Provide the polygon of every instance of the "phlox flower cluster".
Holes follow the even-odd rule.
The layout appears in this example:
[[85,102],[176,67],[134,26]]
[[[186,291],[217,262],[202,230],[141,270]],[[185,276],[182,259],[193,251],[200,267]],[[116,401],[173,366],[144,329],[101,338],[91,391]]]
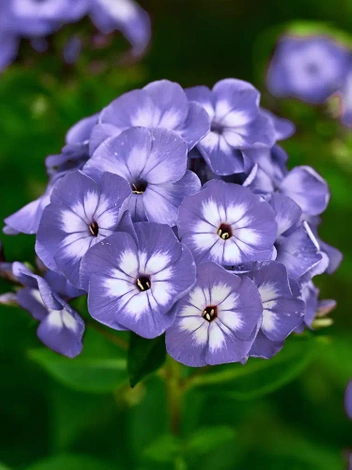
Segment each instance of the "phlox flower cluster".
[[311,328],[316,315],[325,315],[334,305],[333,301],[318,301],[319,293],[312,280],[315,275],[334,272],[342,258],[340,252],[319,239],[320,217],[329,202],[329,190],[325,180],[307,165],[287,170],[287,155],[277,142],[290,136],[295,130],[291,122],[277,117],[260,107],[260,93],[249,83],[234,79],[224,79],[211,89],[202,86],[184,90],[177,84],[163,79],[120,96],[100,112],[82,120],[70,129],[61,153],[47,157],[46,165],[49,181],[44,194],[6,219],[4,233],[13,235],[21,232],[36,235],[35,247],[41,275],[33,273],[22,263],[2,263],[2,274],[13,278],[23,287],[15,293],[3,296],[4,303],[14,299],[39,322],[38,337],[54,351],[73,357],[81,351],[85,322],[71,307],[69,300],[87,294],[88,312],[95,320],[115,330],[129,330],[149,340],[165,333],[166,349],[173,358],[187,365],[196,367],[232,362],[246,362],[249,357],[270,358],[280,351],[289,334]]
[[[132,45],[132,53],[136,56],[142,54],[148,45],[151,33],[149,15],[133,0],[5,0],[0,0],[0,72],[8,66],[17,56],[21,37],[30,39],[34,48],[40,52],[46,48],[45,37],[56,32],[64,24],[77,22],[87,15],[95,26],[102,34],[109,34],[115,31],[120,31]],[[73,37],[64,52],[66,62],[72,62],[81,48],[77,38]]]
[[339,96],[340,105],[340,118],[342,123],[348,127],[352,127],[352,54],[350,50],[331,38],[324,36],[297,37],[288,35],[281,38],[276,47],[267,74],[267,85],[272,94],[279,97],[290,97],[297,98],[312,104],[322,104],[333,95]]

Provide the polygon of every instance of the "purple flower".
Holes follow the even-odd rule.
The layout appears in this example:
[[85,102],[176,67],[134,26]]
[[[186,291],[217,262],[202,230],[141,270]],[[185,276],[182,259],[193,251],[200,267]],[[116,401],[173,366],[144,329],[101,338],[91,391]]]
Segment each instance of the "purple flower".
[[13,214],[4,219],[5,225],[3,232],[8,235],[15,235],[19,233],[32,234],[38,233],[37,232],[44,208],[50,203],[50,196],[53,190],[55,184],[59,178],[54,176],[50,181],[44,193],[37,199],[26,205]]
[[87,0],[76,0],[73,2],[70,0],[42,0],[39,2],[36,0],[10,0],[8,8],[8,20],[12,30],[20,36],[25,37],[35,37],[47,35],[52,33],[60,27],[62,23],[77,21],[86,13],[88,3]]
[[210,124],[208,115],[199,104],[189,103],[184,91],[179,84],[164,80],[151,83],[142,89],[128,92],[116,99],[101,112],[99,119],[99,124],[93,131],[91,143],[91,154],[107,137],[119,135],[123,131],[132,127],[144,127],[152,129],[159,128],[173,130],[187,142],[189,149],[195,146],[208,132]]
[[30,38],[35,46],[39,44],[37,40],[55,32],[64,24],[78,21],[88,14],[97,28],[105,34],[118,30],[122,32],[127,39],[132,45],[132,54],[137,57],[144,52],[150,40],[151,32],[149,15],[132,0],[39,0],[0,0],[0,71],[4,69],[10,62],[14,60],[18,52],[20,37]]
[[149,16],[134,0],[92,0],[90,6],[90,17],[97,28],[104,34],[108,34],[116,30],[120,30],[131,44],[133,49],[132,50],[133,55],[138,56],[144,52],[149,43],[151,35],[151,28]]
[[104,173],[99,184],[87,176],[78,171],[67,175],[58,182],[52,193],[50,203],[44,210],[37,235],[36,244],[36,251],[39,257],[50,270],[61,271],[74,286],[80,287],[79,276],[79,270],[81,259],[89,248],[114,232],[118,225],[125,209],[126,203],[131,191],[126,181],[116,175]]
[[63,54],[64,59],[67,64],[70,65],[76,63],[81,53],[82,49],[83,42],[82,38],[78,35],[74,35],[67,41],[64,47]]
[[343,83],[339,92],[341,99],[341,114],[340,118],[342,123],[343,124],[348,127],[352,127],[352,60],[350,59],[349,69],[344,78]]
[[17,301],[20,306],[31,313],[34,319],[40,322],[37,332],[38,338],[49,348],[58,353],[73,358],[82,352],[82,340],[85,327],[82,319],[56,292],[52,290],[47,282],[39,276],[31,272],[26,266],[21,263],[15,262],[12,266],[13,273],[16,277],[25,287],[21,289],[17,292]]
[[303,212],[309,215],[313,216],[321,214],[326,209],[330,196],[328,186],[326,182],[315,170],[308,166],[299,166],[290,171],[284,178],[279,186],[278,190],[293,200],[301,207]]
[[319,300],[319,290],[311,281],[307,283],[303,283],[300,287],[301,292],[300,296],[305,303],[304,321],[301,326],[296,329],[296,332],[300,333],[307,327],[311,329],[313,328],[313,321],[317,318],[325,316],[333,310],[336,306],[336,301],[330,299],[326,300]]
[[275,135],[275,140],[279,141],[284,140],[290,137],[294,134],[295,130],[295,125],[290,121],[284,118],[279,117],[275,115],[269,111],[265,109],[261,108],[261,113],[267,116],[271,120],[274,127]]
[[290,198],[281,194],[276,193],[271,195],[268,200],[274,211],[278,229],[275,245],[276,251],[276,261],[284,264],[290,277],[294,279],[298,279],[302,282],[307,282],[314,276],[323,272],[327,269],[329,262],[328,256],[322,252],[318,242],[313,233],[307,221],[301,222],[302,212],[299,206]]
[[274,213],[269,204],[253,193],[247,188],[218,180],[214,180],[207,183],[200,192],[185,199],[180,207],[178,225],[179,235],[184,243],[190,248],[197,262],[208,260],[224,265],[233,265],[249,261],[259,261],[271,259],[273,252],[273,246],[277,230]]
[[240,80],[232,79],[220,80],[211,90],[203,85],[185,90],[190,101],[199,103],[207,112],[211,121],[211,128],[209,133],[198,143],[197,148],[214,173],[221,175],[227,175],[244,172],[245,164],[241,150],[263,146],[273,147],[276,136],[273,122],[266,112],[262,112],[259,107],[260,93],[250,84]]
[[131,330],[144,338],[153,338],[160,335],[174,322],[175,312],[172,307],[193,285],[195,281],[195,267],[193,259],[188,249],[177,240],[170,226],[147,222],[139,222],[134,225],[136,233],[116,233],[93,247],[83,259],[81,271],[84,282],[89,282],[88,295],[88,308],[91,315],[96,320],[117,330],[126,329]]
[[49,174],[51,178],[45,191],[39,198],[31,202],[16,212],[5,219],[4,233],[11,235],[20,233],[33,234],[37,232],[43,211],[50,201],[50,197],[54,187],[58,180],[67,173],[83,167],[89,157],[88,146],[91,131],[97,121],[97,114],[83,119],[70,128],[66,136],[66,144],[60,155],[52,155],[47,157],[45,163]]
[[241,361],[248,353],[251,348],[257,332],[257,325],[261,318],[262,308],[260,297],[257,289],[249,278],[235,275],[228,272],[221,267],[208,261],[198,266],[197,282],[189,294],[179,301],[175,308],[176,314],[176,320],[166,333],[166,345],[167,351],[174,359],[189,366],[196,367]]
[[286,165],[288,158],[287,154],[280,146],[276,145],[270,149],[269,148],[251,149],[244,151],[243,152],[244,159],[253,165],[243,185],[251,188],[255,193],[265,194],[277,191],[281,183],[288,171]]
[[267,79],[267,85],[272,94],[282,97],[295,97],[314,104],[322,103],[341,86],[344,77],[347,71],[349,51],[327,37],[294,37],[286,36],[281,39],[278,44],[268,70]]
[[252,347],[249,353],[250,357],[260,357],[268,359],[277,353],[282,348],[285,338],[302,323],[305,309],[305,303],[298,296],[294,296],[291,290],[285,266],[274,261],[270,261],[263,263],[258,263],[247,275],[252,279],[260,294],[263,307],[262,319],[260,322],[260,329]]
[[345,399],[344,401],[345,405],[345,410],[347,415],[350,420],[352,420],[352,380],[350,380],[347,385],[345,393]]
[[56,272],[51,270],[47,270],[43,276],[45,280],[48,284],[51,289],[56,293],[60,295],[60,297],[68,301],[68,300],[87,294],[84,290],[79,289],[72,285],[62,273]]
[[98,121],[98,114],[93,115],[82,119],[69,129],[66,135],[66,144],[59,155],[51,155],[46,158],[45,163],[49,174],[54,175],[60,173],[66,173],[73,170],[82,168],[89,158],[89,143],[91,134],[94,127]]
[[134,221],[140,221],[147,220],[157,222],[164,222],[172,226],[176,224],[178,208],[184,198],[197,192],[201,186],[199,179],[193,172],[187,170],[187,143],[174,132],[163,129],[157,129],[151,130],[143,128],[133,128],[125,131],[117,137],[113,137],[105,141],[95,152],[84,168],[84,172],[96,179],[102,172],[107,171],[120,175],[128,181],[132,189],[132,194],[128,206]]
[[19,39],[15,33],[11,29],[11,24],[9,20],[9,5],[7,0],[0,0],[0,73],[14,60],[18,52],[19,44]]

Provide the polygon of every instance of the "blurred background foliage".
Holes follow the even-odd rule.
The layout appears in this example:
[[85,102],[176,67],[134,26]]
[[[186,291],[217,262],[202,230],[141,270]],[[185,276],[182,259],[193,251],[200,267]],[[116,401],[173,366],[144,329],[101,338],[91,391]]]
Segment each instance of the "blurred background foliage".
[[[23,42],[20,57],[0,78],[0,214],[2,219],[39,195],[45,186],[46,178],[43,161],[48,154],[60,153],[66,131],[76,121],[99,110],[119,94],[157,79],[166,78],[177,81],[184,87],[202,84],[212,86],[219,78],[236,77],[253,82],[262,92],[262,104],[277,114],[296,122],[297,133],[283,145],[290,155],[290,166],[305,164],[315,167],[329,182],[332,194],[331,204],[323,217],[320,237],[344,251],[344,261],[336,274],[316,279],[323,298],[335,298],[338,302],[332,327],[289,340],[283,351],[272,361],[250,361],[247,366],[216,367],[210,386],[201,374],[192,376],[190,382],[194,386],[185,392],[179,436],[170,435],[167,412],[174,408],[160,375],[151,376],[131,390],[126,377],[126,354],[116,343],[115,333],[109,340],[98,331],[89,330],[86,336],[84,354],[74,361],[68,361],[44,349],[35,336],[36,324],[26,312],[13,308],[0,308],[0,470],[57,470],[164,469],[337,470],[347,468],[347,450],[352,447],[352,425],[343,414],[343,389],[352,374],[352,317],[351,313],[352,271],[351,218],[352,134],[334,119],[335,106],[312,106],[293,100],[276,100],[265,91],[265,70],[278,35],[292,22],[318,22],[322,28],[336,29],[352,42],[352,0],[266,0],[140,0],[141,5],[152,15],[153,41],[149,52],[139,65],[121,59],[127,46],[118,34],[103,48],[92,47],[87,24],[66,27],[53,38],[49,52],[39,55]],[[34,260],[33,237],[20,235],[16,237],[3,237],[7,260]],[[84,51],[75,65],[67,66],[62,62],[61,52],[68,37],[77,32],[86,38]],[[2,282],[1,293],[9,289]],[[217,382],[225,376],[225,385]]]

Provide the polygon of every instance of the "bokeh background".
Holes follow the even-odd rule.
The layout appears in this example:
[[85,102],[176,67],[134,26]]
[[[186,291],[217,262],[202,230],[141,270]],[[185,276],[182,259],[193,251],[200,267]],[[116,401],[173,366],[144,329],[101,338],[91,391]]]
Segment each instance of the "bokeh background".
[[[149,52],[138,65],[121,61],[121,53],[128,46],[119,34],[104,48],[93,49],[87,44],[77,63],[72,66],[65,65],[60,54],[67,38],[78,29],[85,38],[91,33],[87,23],[68,26],[55,35],[49,52],[38,56],[24,41],[19,59],[0,78],[0,220],[41,194],[46,182],[43,160],[48,155],[60,152],[66,131],[76,121],[99,110],[121,93],[161,78],[177,81],[184,87],[205,84],[211,86],[220,78],[235,77],[250,81],[261,90],[263,105],[280,116],[290,118],[297,126],[297,133],[283,145],[290,155],[289,166],[306,164],[315,167],[330,184],[332,196],[328,210],[324,214],[320,237],[344,252],[344,261],[336,274],[315,279],[323,298],[335,298],[339,304],[332,314],[334,325],[309,337],[312,345],[319,339],[319,348],[312,354],[312,346],[293,349],[273,366],[257,375],[250,369],[247,377],[239,378],[228,394],[212,393],[201,389],[190,392],[185,400],[181,430],[183,457],[179,457],[179,447],[169,438],[165,387],[159,377],[152,377],[131,391],[126,383],[111,393],[102,393],[93,386],[84,391],[80,386],[79,369],[102,354],[108,359],[115,354],[114,346],[98,336],[89,335],[89,350],[72,374],[77,379],[73,388],[57,373],[48,373],[47,363],[36,360],[35,352],[41,345],[35,335],[36,324],[25,311],[8,307],[0,307],[0,469],[49,470],[169,469],[330,470],[347,469],[348,448],[352,449],[352,425],[344,415],[343,396],[346,383],[352,376],[352,245],[351,241],[352,217],[352,132],[340,126],[331,106],[312,106],[293,100],[275,100],[265,89],[265,70],[277,38],[289,23],[307,21],[320,22],[352,36],[352,1],[346,0],[140,0],[140,4],[152,15],[153,39]],[[1,236],[8,260],[34,260],[34,237],[20,235],[16,237]],[[9,289],[2,281],[1,293]]]

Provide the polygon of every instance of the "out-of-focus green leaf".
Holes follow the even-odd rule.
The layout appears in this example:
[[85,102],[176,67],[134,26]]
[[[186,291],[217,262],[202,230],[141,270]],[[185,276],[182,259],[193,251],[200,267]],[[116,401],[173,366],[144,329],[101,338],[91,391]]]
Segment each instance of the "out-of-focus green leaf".
[[52,423],[53,421],[52,444],[55,450],[61,452],[66,451],[71,445],[85,434],[90,433],[97,429],[101,428],[105,429],[106,423],[116,419],[116,403],[112,395],[102,394],[93,394],[81,393],[57,384],[50,396]]
[[320,36],[325,35],[329,36],[343,44],[348,47],[352,47],[352,36],[328,23],[322,22],[318,22],[306,21],[300,20],[302,21],[296,21],[288,24],[284,31],[286,34],[290,34],[296,36],[309,36],[316,35]]
[[282,433],[278,436],[275,447],[268,449],[264,444],[257,447],[257,452],[250,455],[242,465],[254,470],[260,470],[264,469],[277,470],[340,470],[347,467],[344,466],[342,452],[336,451],[336,449],[325,446],[318,442],[307,440],[296,432],[292,433],[289,429],[284,428]]
[[65,385],[76,390],[87,392],[98,393],[110,392],[117,388],[127,380],[126,362],[126,353],[119,347],[111,343],[105,338],[94,331],[88,330],[85,335],[83,351],[81,355],[73,359],[69,359],[59,355],[45,348],[33,349],[29,351],[29,357],[41,366],[53,377]]
[[11,469],[0,462],[0,470],[9,470]]
[[164,334],[152,340],[143,338],[131,332],[130,338],[130,342],[128,354],[128,371],[131,387],[133,387],[146,376],[155,371],[164,363],[166,357],[165,342]]
[[156,462],[165,463],[174,461],[178,454],[182,453],[182,446],[181,441],[172,435],[164,435],[159,438],[153,442],[150,446],[145,449],[144,453],[145,457]]
[[235,431],[231,428],[227,426],[209,426],[198,430],[191,436],[187,442],[186,446],[186,450],[193,455],[197,455],[206,454],[216,448],[229,441],[234,439],[235,435]]
[[141,459],[142,455],[141,449],[146,449],[161,436],[167,434],[169,429],[168,416],[168,406],[166,394],[166,388],[164,382],[159,377],[154,375],[137,387],[145,388],[145,393],[143,399],[135,406],[129,409],[128,424],[127,428],[128,432],[127,437],[132,454],[135,460],[135,467],[138,468],[143,463]]
[[273,391],[288,383],[300,375],[303,371],[313,360],[322,349],[327,346],[327,340],[323,337],[316,337],[308,335],[303,337],[291,338],[287,341],[283,350],[270,360],[256,359],[251,359],[243,366],[239,364],[226,365],[216,368],[214,372],[210,372],[199,375],[191,379],[189,385],[192,387],[201,387],[210,393],[225,394],[230,397],[240,400],[252,399]]
[[65,455],[60,455],[45,459],[28,466],[25,470],[94,470],[116,470],[116,467],[112,464],[107,463],[99,459],[86,455],[73,455],[67,454]]

